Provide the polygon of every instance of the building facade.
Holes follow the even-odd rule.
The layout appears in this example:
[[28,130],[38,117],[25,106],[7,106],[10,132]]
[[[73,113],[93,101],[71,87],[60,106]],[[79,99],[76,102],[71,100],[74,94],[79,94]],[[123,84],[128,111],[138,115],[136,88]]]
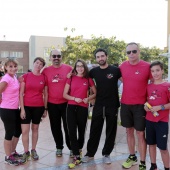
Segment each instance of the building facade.
[[27,71],[29,67],[29,42],[23,42],[7,41],[0,41],[0,61],[2,61],[2,65],[6,59],[10,57],[11,58],[16,58],[16,59],[18,62],[19,63],[18,70],[19,73],[27,72]]

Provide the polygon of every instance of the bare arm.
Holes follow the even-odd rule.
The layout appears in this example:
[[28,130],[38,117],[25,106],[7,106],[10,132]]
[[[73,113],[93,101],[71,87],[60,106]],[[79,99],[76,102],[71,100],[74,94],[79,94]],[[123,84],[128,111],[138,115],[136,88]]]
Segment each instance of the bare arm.
[[23,98],[25,89],[25,82],[21,82],[20,85],[20,97],[19,95],[20,99],[20,105],[21,111],[20,115],[21,119],[25,119],[26,117],[24,106],[24,102]]
[[45,108],[44,113],[42,117],[45,118],[47,115],[47,109],[48,95],[48,86],[45,86],[44,91],[44,106]]
[[6,83],[8,82],[1,82],[0,85],[0,94],[5,90],[8,84]]
[[92,91],[92,95],[90,95],[86,98],[83,99],[83,102],[86,103],[87,103],[92,100],[95,99],[97,90],[96,89],[95,85],[91,87],[90,90]]

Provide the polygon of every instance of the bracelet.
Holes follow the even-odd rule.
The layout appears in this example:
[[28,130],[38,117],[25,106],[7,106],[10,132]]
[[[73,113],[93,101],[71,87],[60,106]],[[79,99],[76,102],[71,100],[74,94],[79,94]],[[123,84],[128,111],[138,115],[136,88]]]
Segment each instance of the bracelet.
[[48,110],[48,108],[43,109],[46,110]]
[[161,105],[161,110],[165,110],[165,106],[163,105]]

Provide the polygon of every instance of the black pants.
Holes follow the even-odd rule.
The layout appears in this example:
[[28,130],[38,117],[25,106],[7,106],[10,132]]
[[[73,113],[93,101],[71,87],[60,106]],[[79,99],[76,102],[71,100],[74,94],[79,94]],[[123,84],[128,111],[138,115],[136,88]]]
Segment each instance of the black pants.
[[19,138],[21,134],[21,126],[20,117],[20,113],[19,109],[10,109],[0,108],[0,110],[1,118],[4,124],[5,134],[5,139],[8,140],[12,140],[12,138],[13,136],[17,138]]
[[92,122],[91,121],[90,133],[90,137],[88,141],[87,148],[87,154],[85,155],[92,157],[94,156],[98,148],[99,143],[103,127],[104,121],[106,118],[106,137],[104,146],[102,151],[102,155],[110,155],[114,147],[116,134],[117,130],[117,124],[118,108],[108,107],[99,106],[95,105],[93,109]]
[[[83,148],[85,137],[85,133],[87,121],[88,113],[88,108],[80,106],[72,105],[68,105],[67,110],[67,120],[69,135],[70,140],[71,144],[71,147],[73,151],[74,156],[75,155],[80,155],[79,150]],[[78,138],[77,135],[77,133],[78,134]],[[77,132],[78,130],[78,133]]]
[[[65,136],[66,144],[69,149],[71,149],[70,144],[70,142],[68,132],[66,120],[66,111],[67,103],[57,104],[49,103],[48,101],[48,110],[50,122],[52,134],[54,138],[54,140],[56,144],[56,148],[58,149],[62,149],[64,148],[63,143],[63,138],[62,127],[62,123],[63,121],[64,132],[65,130]],[[61,121],[62,118],[62,122]]]

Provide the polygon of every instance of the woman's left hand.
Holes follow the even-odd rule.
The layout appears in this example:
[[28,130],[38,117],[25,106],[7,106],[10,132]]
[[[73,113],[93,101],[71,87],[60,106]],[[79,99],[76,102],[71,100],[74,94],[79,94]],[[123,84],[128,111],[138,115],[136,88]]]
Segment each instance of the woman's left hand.
[[87,104],[89,100],[87,99],[89,98],[84,98],[83,101],[86,105]]

